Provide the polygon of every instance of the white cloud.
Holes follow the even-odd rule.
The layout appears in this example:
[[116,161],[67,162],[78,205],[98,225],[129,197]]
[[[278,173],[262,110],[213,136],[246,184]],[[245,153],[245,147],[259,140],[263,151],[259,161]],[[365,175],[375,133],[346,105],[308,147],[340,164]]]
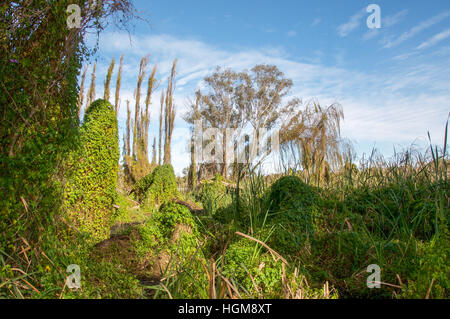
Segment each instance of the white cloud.
[[[188,98],[192,98],[195,91],[202,83],[202,79],[218,65],[240,71],[261,63],[275,64],[295,83],[291,94],[306,99],[317,97],[322,104],[329,104],[338,101],[343,105],[345,116],[343,127],[343,135],[357,141],[362,145],[368,145],[375,142],[394,143],[409,143],[419,136],[426,136],[427,129],[438,141],[443,135],[443,126],[448,112],[450,97],[448,89],[448,75],[450,68],[450,61],[438,64],[420,64],[410,68],[395,67],[388,70],[383,70],[366,73],[339,67],[329,67],[319,64],[320,60],[313,63],[304,63],[293,60],[279,48],[244,48],[231,50],[215,47],[195,39],[181,39],[166,35],[156,35],[134,36],[131,48],[127,34],[115,33],[104,33],[100,40],[100,55],[107,57],[115,56],[117,61],[123,51],[125,59],[121,97],[122,102],[119,117],[122,137],[126,114],[126,99],[130,99],[130,106],[134,107],[134,91],[140,58],[150,52],[150,64],[158,63],[157,78],[162,80],[160,87],[153,95],[151,108],[150,141],[158,134],[159,100],[161,89],[165,87],[167,78],[173,59],[178,57],[177,78],[177,85],[174,98],[177,109],[176,127],[179,132],[172,147],[174,167],[178,175],[189,163],[189,156],[185,146],[187,125],[181,118],[188,102]],[[97,97],[103,90],[103,77],[97,73]],[[101,67],[106,69],[109,62],[106,58]],[[114,86],[116,73],[112,80]],[[86,80],[88,84],[90,76]]]
[[422,50],[423,49],[428,48],[446,39],[446,38],[450,37],[450,29],[448,29],[435,35],[433,37],[419,45],[417,48],[418,50]]
[[417,55],[417,51],[411,51],[413,52],[408,52],[403,54],[397,55],[392,58],[394,60],[403,61],[407,60],[412,57],[412,56]]
[[384,17],[384,19],[382,16],[382,27],[390,27],[395,25],[402,21],[405,16],[407,15],[408,11],[409,10],[405,9],[393,15]]
[[407,40],[411,38],[422,31],[440,22],[446,18],[450,16],[450,11],[445,11],[429,19],[424,21],[410,29],[409,31],[402,33],[399,37],[386,40],[384,40],[384,48],[390,48],[398,45]]
[[338,26],[338,35],[342,37],[345,37],[351,32],[355,29],[360,26],[361,22],[361,20],[364,16],[366,11],[365,12],[365,9],[358,11],[357,13],[350,17],[349,21],[343,24]]
[[365,33],[363,37],[363,40],[368,40],[373,38],[379,35],[380,33],[379,29],[371,29]]
[[404,9],[393,15],[388,16],[384,17],[382,15],[381,20],[382,29],[370,29],[364,34],[363,39],[364,40],[368,40],[373,38],[379,35],[383,30],[383,29],[391,27],[399,23],[407,15],[408,11],[407,9]]
[[441,48],[432,53],[432,54],[436,56],[441,56],[439,57],[450,55],[450,46],[445,46]]
[[290,37],[295,37],[297,33],[293,30],[291,30],[287,32],[287,36]]

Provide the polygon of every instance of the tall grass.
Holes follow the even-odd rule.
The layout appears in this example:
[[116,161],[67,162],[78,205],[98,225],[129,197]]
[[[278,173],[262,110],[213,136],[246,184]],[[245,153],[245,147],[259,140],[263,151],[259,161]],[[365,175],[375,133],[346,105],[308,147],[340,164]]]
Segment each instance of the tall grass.
[[[443,147],[431,145],[428,151],[421,153],[411,148],[403,152],[396,152],[391,159],[385,159],[374,152],[367,158],[362,158],[358,168],[350,163],[331,173],[328,183],[323,183],[319,191],[319,216],[316,220],[316,231],[295,254],[284,256],[286,263],[279,261],[269,264],[274,274],[280,275],[268,282],[261,278],[263,274],[254,269],[254,265],[267,263],[268,257],[279,248],[266,245],[274,232],[283,229],[268,221],[270,203],[267,195],[270,190],[270,177],[255,173],[248,174],[230,192],[218,189],[203,198],[205,216],[198,219],[207,244],[201,248],[208,261],[202,266],[208,282],[202,284],[205,290],[197,294],[203,298],[264,298],[268,297],[289,298],[374,297],[387,298],[391,297],[446,298],[449,281],[448,277],[449,221],[447,132],[448,126],[447,122]],[[382,289],[369,289],[366,285],[366,267],[372,263],[379,264],[382,270]],[[180,296],[179,290],[185,280],[193,281],[202,279],[194,276],[186,277],[190,270],[186,269],[181,276],[175,276],[171,279],[179,283],[167,286],[172,296]],[[248,257],[233,260],[240,252],[249,251]],[[240,276],[235,272],[240,269],[246,276]],[[303,172],[290,172],[301,177]],[[231,248],[237,255],[229,254]],[[222,205],[225,197],[228,205]],[[278,288],[267,288],[273,284]]]

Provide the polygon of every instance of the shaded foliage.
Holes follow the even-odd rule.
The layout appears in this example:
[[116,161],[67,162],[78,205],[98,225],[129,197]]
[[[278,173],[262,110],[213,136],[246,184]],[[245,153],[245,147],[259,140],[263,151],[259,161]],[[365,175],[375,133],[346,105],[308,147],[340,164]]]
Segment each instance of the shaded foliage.
[[170,201],[178,195],[177,185],[175,175],[172,166],[165,164],[154,168],[153,172],[144,177],[137,182],[133,191],[137,200],[142,203],[148,206],[157,205]]

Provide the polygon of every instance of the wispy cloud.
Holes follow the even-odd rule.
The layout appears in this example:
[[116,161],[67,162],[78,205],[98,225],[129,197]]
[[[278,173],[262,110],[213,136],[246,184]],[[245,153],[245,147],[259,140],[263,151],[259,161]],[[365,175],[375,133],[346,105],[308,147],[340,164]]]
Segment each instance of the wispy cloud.
[[390,27],[395,25],[402,21],[407,14],[408,14],[408,10],[406,9],[405,9],[393,15],[382,18],[382,26],[385,27]]
[[384,17],[381,18],[382,23],[382,28],[378,29],[370,29],[364,34],[363,39],[364,40],[368,40],[373,38],[379,35],[385,29],[386,29],[395,25],[402,21],[407,14],[409,10],[405,9],[397,13],[396,14]]
[[290,37],[295,37],[297,33],[295,32],[297,31],[291,30],[287,32],[287,36]]
[[408,31],[401,34],[399,37],[390,39],[384,41],[384,48],[390,48],[396,46],[413,37],[417,34],[424,30],[429,28],[445,19],[450,16],[450,11],[445,11],[426,20],[415,26]]
[[448,29],[446,30],[441,32],[435,35],[428,40],[419,45],[417,48],[419,50],[425,49],[430,47],[450,37],[450,29]]
[[358,27],[360,26],[362,18],[364,17],[365,13],[365,8],[356,13],[352,16],[350,18],[346,23],[339,25],[337,29],[338,33],[338,35],[342,37],[346,37],[347,35]]
[[369,40],[379,35],[380,33],[379,29],[371,29],[365,33],[363,37],[363,40]]
[[394,60],[400,61],[404,61],[412,57],[413,56],[417,55],[417,51],[411,51],[413,52],[408,52],[403,54],[397,55],[392,58]]
[[[178,174],[189,165],[189,156],[186,148],[189,131],[187,125],[181,118],[186,109],[188,99],[192,97],[196,89],[203,86],[203,78],[212,72],[217,65],[238,71],[248,69],[257,64],[264,63],[277,65],[294,84],[291,94],[306,99],[316,97],[323,104],[328,104],[338,101],[344,106],[345,120],[343,124],[343,135],[357,141],[362,145],[372,145],[375,141],[389,143],[409,143],[419,136],[424,136],[429,129],[433,137],[439,139],[443,135],[441,125],[448,112],[450,97],[448,89],[448,72],[450,68],[450,61],[438,64],[416,65],[411,69],[398,66],[388,71],[361,72],[341,67],[329,67],[316,62],[304,63],[293,60],[279,48],[252,48],[222,49],[195,39],[182,39],[167,35],[152,35],[132,36],[132,47],[126,33],[103,33],[100,40],[101,55],[105,57],[103,64],[97,68],[106,70],[109,57],[115,56],[117,60],[121,53],[125,53],[125,61],[121,94],[122,104],[119,115],[119,124],[122,133],[125,126],[126,112],[126,99],[130,99],[130,105],[134,107],[135,99],[133,94],[139,66],[139,58],[150,52],[150,63],[158,63],[157,79],[162,79],[159,89],[154,93],[151,111],[150,140],[157,135],[157,125],[153,119],[158,118],[158,104],[160,93],[164,87],[173,59],[178,57],[177,79],[174,99],[177,106],[176,130],[174,137],[173,151],[180,155],[174,158],[174,168]],[[101,89],[105,74],[97,73],[97,87]]]
[[440,57],[450,55],[450,46],[445,46],[441,48],[432,53],[434,56],[438,56]]

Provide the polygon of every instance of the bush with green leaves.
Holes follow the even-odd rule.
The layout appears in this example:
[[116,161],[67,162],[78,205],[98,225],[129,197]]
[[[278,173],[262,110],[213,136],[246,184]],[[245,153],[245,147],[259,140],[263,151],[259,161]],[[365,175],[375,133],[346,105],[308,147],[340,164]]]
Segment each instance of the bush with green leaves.
[[445,233],[434,237],[430,242],[419,245],[419,252],[420,258],[415,267],[411,269],[406,285],[404,285],[400,296],[402,298],[436,298],[443,299],[448,298],[447,293],[450,287],[450,268],[448,258],[450,250],[450,237],[447,229]]
[[[364,297],[385,294],[387,290],[369,289],[366,284],[366,279],[368,275],[366,271],[367,266],[371,264],[379,264],[383,269],[383,275],[385,275],[384,266],[376,257],[376,252],[371,242],[356,232],[344,230],[329,233],[325,232],[316,233],[311,240],[310,253],[304,256],[303,262],[309,265],[309,271],[312,278],[316,281],[321,282],[328,281],[337,288],[341,296],[355,296]],[[382,244],[374,243],[378,246]]]
[[205,214],[209,215],[213,215],[227,206],[231,204],[231,197],[228,192],[226,185],[224,183],[224,178],[217,173],[213,180],[203,181],[201,192],[199,195],[199,199],[202,203]]
[[60,174],[60,164],[74,144],[78,126],[77,111],[77,78],[83,57],[79,40],[67,44],[70,31],[66,26],[65,7],[48,1],[38,0],[32,3],[23,1],[2,1],[0,5],[0,34],[5,35],[0,37],[0,80],[1,86],[0,103],[2,111],[2,120],[0,124],[0,191],[2,195],[0,201],[0,241],[1,247],[13,253],[3,240],[10,244],[16,241],[15,235],[20,234],[30,240],[38,239],[40,233],[49,226],[60,203],[54,199],[60,196],[61,186],[56,177]]
[[159,205],[167,202],[179,196],[175,174],[172,166],[168,164],[163,164],[165,165],[158,166],[149,174],[140,179],[135,186],[134,191],[136,199],[141,203],[147,206]]
[[[203,267],[206,262],[202,251],[199,231],[192,215],[186,207],[172,202],[168,202],[160,206],[159,211],[154,212],[151,218],[137,228],[137,234],[132,234],[132,243],[139,263],[146,266],[143,276],[150,278],[169,278],[164,283],[172,292],[174,298],[205,298],[208,285],[208,279]],[[189,280],[190,284],[186,286],[185,281]]]
[[268,196],[269,206],[268,225],[274,225],[278,228],[269,239],[269,246],[283,254],[294,254],[303,247],[305,240],[313,235],[316,227],[316,221],[319,215],[318,210],[319,198],[317,189],[304,183],[297,176],[285,176],[277,180],[271,187]]
[[66,186],[65,199],[68,213],[67,218],[69,223],[82,233],[89,233],[93,243],[103,240],[108,237],[117,194],[116,193],[118,170],[119,152],[117,119],[113,106],[105,100],[97,100],[87,108],[81,129],[80,146],[73,158],[74,170]]
[[[192,236],[187,237],[198,237],[198,233],[196,225],[191,213],[185,206],[170,202],[161,205],[159,210],[153,213],[150,219],[149,219],[142,225],[138,227],[139,234],[141,239],[137,244],[137,249],[141,252],[141,256],[152,249],[162,250],[170,244],[176,230],[177,226],[181,225],[185,226],[185,229],[190,229],[187,231],[183,231],[183,236],[189,232]],[[193,245],[190,243],[185,247],[190,251]]]
[[259,292],[263,294],[266,298],[274,298],[282,293],[282,260],[276,261],[268,251],[259,244],[247,239],[239,239],[228,247],[224,256],[222,268],[223,275],[229,279],[240,290],[244,291],[249,297],[253,296]]
[[309,207],[317,204],[318,197],[317,193],[317,189],[302,182],[300,178],[296,176],[283,176],[271,185],[269,198],[270,200],[271,212],[274,213],[282,211],[286,211],[298,206],[297,203],[303,207]]
[[193,254],[196,247],[196,239],[199,235],[196,224],[190,211],[184,206],[171,202],[167,202],[161,206],[159,210],[153,213],[150,219],[138,227],[139,239],[135,241],[137,255],[142,257],[152,251],[152,255],[157,255],[162,251],[166,250],[170,252],[175,252],[179,247],[188,255]]

